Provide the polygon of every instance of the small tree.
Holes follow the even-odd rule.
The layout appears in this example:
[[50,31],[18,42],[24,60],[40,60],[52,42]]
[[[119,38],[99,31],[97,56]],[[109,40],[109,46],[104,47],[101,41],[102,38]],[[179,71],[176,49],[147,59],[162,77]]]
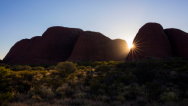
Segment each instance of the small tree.
[[58,66],[57,64],[56,69],[61,75],[63,77],[67,74],[69,74],[75,72],[77,69],[75,65],[71,62],[65,61],[67,62],[62,62],[58,63]]

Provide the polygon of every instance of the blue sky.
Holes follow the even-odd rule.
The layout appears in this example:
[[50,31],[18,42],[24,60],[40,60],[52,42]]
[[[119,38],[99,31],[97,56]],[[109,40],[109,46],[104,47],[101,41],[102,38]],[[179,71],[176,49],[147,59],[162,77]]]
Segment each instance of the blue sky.
[[148,22],[156,22],[161,24],[165,28],[177,28],[182,30],[188,33],[188,12],[187,14],[188,6],[188,0],[1,0],[0,3],[0,59],[3,59],[13,45],[18,41],[22,39],[29,38],[29,39],[35,36],[41,36],[45,30],[49,27],[54,26],[61,26],[75,28],[79,28],[85,30],[100,32],[106,36],[112,39],[120,38],[129,41],[133,39],[141,26]]

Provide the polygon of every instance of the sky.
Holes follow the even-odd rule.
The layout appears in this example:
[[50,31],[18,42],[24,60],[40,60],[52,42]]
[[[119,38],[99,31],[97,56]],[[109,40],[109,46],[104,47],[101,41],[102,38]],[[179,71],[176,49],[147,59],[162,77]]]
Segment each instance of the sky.
[[46,29],[53,26],[61,26],[73,28],[79,28],[85,31],[92,31],[99,32],[112,39],[125,39],[128,43],[132,42],[138,31],[145,23],[152,22],[156,22],[161,24],[165,28],[177,28],[182,30],[188,33],[188,12],[187,14],[188,6],[188,0],[0,0],[0,59],[4,58],[14,44],[22,39],[28,38],[29,39],[35,36],[42,36]]

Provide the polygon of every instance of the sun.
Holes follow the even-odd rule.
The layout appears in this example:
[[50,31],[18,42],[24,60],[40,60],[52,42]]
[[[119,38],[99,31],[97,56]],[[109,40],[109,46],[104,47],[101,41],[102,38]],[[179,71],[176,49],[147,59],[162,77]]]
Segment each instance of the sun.
[[135,46],[132,44],[128,44],[129,49],[130,49]]
[[134,48],[133,42],[132,44],[133,39],[128,39],[126,40],[129,48],[130,50],[133,46]]

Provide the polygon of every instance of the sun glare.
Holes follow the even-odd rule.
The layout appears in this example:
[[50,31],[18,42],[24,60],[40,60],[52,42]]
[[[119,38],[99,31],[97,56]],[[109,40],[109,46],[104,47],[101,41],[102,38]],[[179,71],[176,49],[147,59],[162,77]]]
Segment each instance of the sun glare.
[[129,48],[130,49],[135,46],[132,44],[132,39],[128,39],[126,40]]
[[134,45],[132,44],[130,44],[128,46],[130,50]]

